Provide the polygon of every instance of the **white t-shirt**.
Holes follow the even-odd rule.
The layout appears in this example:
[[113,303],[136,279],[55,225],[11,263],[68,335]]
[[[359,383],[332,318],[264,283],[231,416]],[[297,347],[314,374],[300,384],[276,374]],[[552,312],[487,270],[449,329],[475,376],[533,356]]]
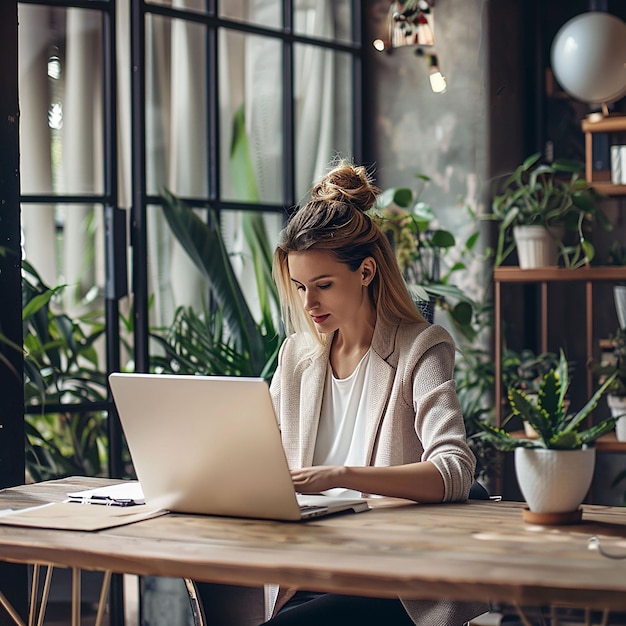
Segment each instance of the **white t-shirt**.
[[[328,364],[319,424],[313,460],[314,465],[364,466],[366,461],[365,439],[367,412],[367,382],[369,378],[370,349],[368,350],[350,376],[343,379],[337,379],[332,372],[332,367]],[[360,497],[360,492],[340,488],[325,491],[328,495],[351,497]]]

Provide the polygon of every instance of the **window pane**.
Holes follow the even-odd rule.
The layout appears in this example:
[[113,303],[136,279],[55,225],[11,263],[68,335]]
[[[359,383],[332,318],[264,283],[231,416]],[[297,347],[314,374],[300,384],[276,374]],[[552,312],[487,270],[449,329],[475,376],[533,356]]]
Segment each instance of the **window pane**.
[[[224,210],[220,212],[220,221],[217,231],[192,225],[196,241],[203,241],[202,247],[216,246],[220,237],[228,253],[226,262],[220,257],[204,258],[205,275],[201,275],[177,240],[173,239],[159,207],[150,207],[148,212],[149,256],[149,290],[151,303],[150,314],[153,333],[164,340],[151,345],[151,365],[154,370],[184,374],[240,375],[259,375],[263,364],[275,353],[279,336],[279,311],[273,283],[268,272],[262,272],[257,278],[256,267],[270,267],[271,255],[283,224],[281,213],[263,213],[256,211]],[[259,329],[259,340],[263,347],[264,358],[257,352],[250,354],[251,345],[242,333],[247,323],[237,315],[223,317],[224,312],[243,311],[247,306]],[[241,291],[227,287],[235,282],[218,280],[230,272]],[[203,222],[207,219],[207,212],[203,209],[196,211]],[[226,305],[223,312],[217,310],[218,303]],[[252,231],[256,234],[253,239],[245,235]],[[209,283],[216,290],[209,293]],[[265,294],[261,300],[259,292]]]
[[294,51],[295,66],[294,71],[296,182],[296,197],[301,198],[307,194],[313,182],[323,174],[332,158],[336,155],[346,158],[352,158],[352,59],[350,55],[307,45],[296,45]]
[[146,161],[148,194],[159,194],[164,186],[177,194],[187,196],[205,196],[208,189],[207,138],[206,32],[203,25],[149,14],[146,29]]
[[279,40],[222,30],[219,37],[220,81],[219,91],[220,137],[221,152],[220,163],[222,198],[229,200],[281,203],[283,196],[283,132],[282,47]]
[[38,299],[44,301],[43,308],[32,311],[24,320],[26,357],[35,367],[25,369],[27,376],[25,387],[26,402],[29,406],[41,404],[41,389],[45,389],[45,401],[49,403],[70,403],[105,400],[107,395],[105,378],[106,362],[104,347],[105,335],[101,333],[104,322],[104,273],[103,209],[101,205],[66,204],[57,206],[39,205],[22,205],[25,259],[30,263],[24,266],[22,286],[24,303]]
[[[149,312],[151,328],[169,326],[174,318],[176,310],[179,306],[190,307],[197,311],[201,311],[206,303],[207,287],[206,280],[191,259],[189,255],[174,236],[160,206],[149,205],[147,209],[148,256],[147,260],[148,276],[148,293],[151,303]],[[206,220],[206,210],[196,210],[202,221]]]
[[45,285],[51,287],[66,285],[59,294],[60,301],[66,310],[76,313],[105,308],[100,300],[103,292],[105,275],[104,256],[104,221],[102,205],[80,204],[21,204],[24,257],[35,270]]
[[206,8],[207,0],[149,0],[148,4],[157,4],[175,8],[177,9],[194,11],[199,12],[205,12]]
[[42,414],[35,410],[26,414],[27,432],[26,469],[29,480],[40,481],[65,477],[69,475],[102,476],[107,474],[107,458],[108,438],[107,413],[102,411],[89,411]]
[[300,35],[346,42],[352,41],[352,21],[351,0],[296,0],[294,4],[294,32]]
[[103,158],[102,65],[102,19],[99,11],[19,4],[19,60],[21,187],[22,193],[102,193],[103,186],[102,167]]
[[219,11],[220,17],[251,23],[270,28],[281,28],[282,24],[282,0],[219,0]]

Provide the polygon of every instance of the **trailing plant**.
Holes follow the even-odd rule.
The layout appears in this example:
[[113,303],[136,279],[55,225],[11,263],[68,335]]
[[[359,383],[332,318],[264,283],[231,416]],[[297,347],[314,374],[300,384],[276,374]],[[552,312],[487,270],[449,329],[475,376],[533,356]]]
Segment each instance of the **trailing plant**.
[[591,444],[599,437],[613,430],[615,426],[615,418],[608,418],[593,426],[581,430],[583,423],[596,407],[599,400],[613,381],[614,376],[608,378],[594,393],[582,409],[575,413],[568,413],[568,406],[565,399],[569,386],[568,364],[562,349],[558,365],[550,370],[542,377],[536,401],[528,397],[527,392],[513,387],[508,389],[507,395],[512,411],[512,415],[519,416],[523,422],[527,423],[538,433],[538,439],[530,439],[517,437],[503,428],[498,428],[484,421],[477,422],[478,427],[483,431],[481,436],[498,450],[509,451],[517,447],[559,449],[577,449],[586,444]]
[[538,225],[550,229],[558,225],[575,234],[575,241],[572,245],[558,239],[560,254],[566,267],[573,268],[591,263],[595,255],[595,250],[590,238],[591,225],[595,222],[609,231],[612,227],[597,203],[601,197],[582,176],[584,165],[578,161],[559,159],[549,164],[541,163],[541,153],[535,153],[523,161],[512,174],[497,180],[493,194],[492,211],[484,218],[498,221],[498,233],[494,261],[495,266],[501,265],[516,247],[513,235],[513,227],[523,225]]

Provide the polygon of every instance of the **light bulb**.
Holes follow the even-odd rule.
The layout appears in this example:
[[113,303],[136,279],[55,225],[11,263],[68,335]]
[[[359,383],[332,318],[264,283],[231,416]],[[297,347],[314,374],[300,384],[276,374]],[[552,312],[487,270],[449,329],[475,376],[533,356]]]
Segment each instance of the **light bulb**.
[[376,39],[373,41],[373,45],[376,50],[381,52],[385,50],[385,44],[383,40],[381,39]]
[[445,92],[447,87],[446,80],[439,70],[431,71],[429,78],[431,86],[432,91],[435,93],[441,93]]

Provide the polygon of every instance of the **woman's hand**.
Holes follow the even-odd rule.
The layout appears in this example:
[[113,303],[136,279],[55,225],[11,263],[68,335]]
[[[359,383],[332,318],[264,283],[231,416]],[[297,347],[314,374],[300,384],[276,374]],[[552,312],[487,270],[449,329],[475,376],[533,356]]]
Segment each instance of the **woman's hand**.
[[304,468],[291,470],[291,475],[295,490],[297,492],[305,494],[315,494],[331,488],[340,487],[339,478],[341,473],[344,468],[340,466],[315,466]]

